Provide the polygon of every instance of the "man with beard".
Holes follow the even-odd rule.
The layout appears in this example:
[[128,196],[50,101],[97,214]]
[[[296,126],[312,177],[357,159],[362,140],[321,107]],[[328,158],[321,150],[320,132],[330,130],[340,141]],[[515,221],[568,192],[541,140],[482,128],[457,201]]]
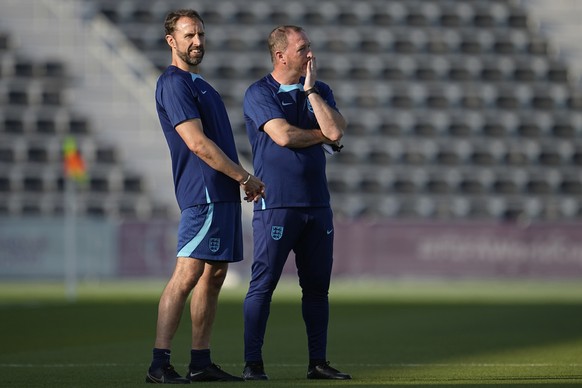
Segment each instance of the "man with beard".
[[[165,22],[166,40],[172,51],[172,63],[158,79],[156,90],[156,105],[162,129],[170,150],[176,197],[181,213],[178,235],[177,257],[174,271],[160,298],[153,358],[146,377],[146,383],[188,383],[192,381],[243,381],[240,377],[229,374],[212,362],[210,352],[210,338],[217,307],[219,293],[227,273],[228,263],[242,260],[242,240],[240,186],[245,192],[247,201],[259,200],[264,190],[263,183],[244,169],[239,163],[231,126],[224,104],[220,96],[197,72],[204,55],[205,34],[203,20],[195,10],[178,10],[167,15]],[[181,314],[191,292],[190,309],[192,335],[191,358],[187,377],[183,377],[175,371],[170,361],[172,340],[179,325]]]
[[268,380],[264,369],[262,350],[272,295],[277,285],[289,253],[293,250],[302,294],[302,312],[307,334],[309,359],[307,379],[351,379],[350,375],[339,371],[329,365],[326,354],[329,313],[328,293],[332,269],[334,229],[325,169],[326,163],[325,150],[339,150],[339,143],[346,127],[346,122],[338,110],[330,87],[316,78],[316,62],[308,36],[302,28],[295,26],[280,26],[273,30],[268,39],[273,71],[250,86],[246,92],[243,107],[248,137],[252,147],[254,171],[266,185],[265,196],[256,201],[253,218],[254,256],[250,283],[244,304],[244,324],[245,366],[242,377],[246,380]]

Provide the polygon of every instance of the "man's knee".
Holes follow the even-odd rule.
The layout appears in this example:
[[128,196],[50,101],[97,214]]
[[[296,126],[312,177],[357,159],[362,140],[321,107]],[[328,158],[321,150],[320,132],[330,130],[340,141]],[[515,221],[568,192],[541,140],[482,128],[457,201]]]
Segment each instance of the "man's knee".
[[228,266],[227,264],[222,265],[208,265],[201,280],[205,281],[207,283],[208,287],[219,290],[222,286],[225,280],[227,274]]
[[196,285],[203,274],[204,268],[203,263],[195,259],[185,258],[178,258],[177,264],[174,271],[171,281],[182,293],[189,293]]

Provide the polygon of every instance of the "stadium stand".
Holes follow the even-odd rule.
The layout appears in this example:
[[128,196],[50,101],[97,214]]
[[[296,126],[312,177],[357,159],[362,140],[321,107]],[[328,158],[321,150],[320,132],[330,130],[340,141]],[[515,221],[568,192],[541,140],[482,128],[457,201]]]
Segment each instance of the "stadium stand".
[[88,167],[88,183],[80,186],[78,196],[80,204],[79,211],[82,215],[92,215],[116,218],[146,218],[165,215],[165,205],[156,203],[142,190],[142,177],[124,168],[116,159],[116,150],[113,145],[100,143],[92,132],[89,120],[73,111],[68,103],[67,86],[71,81],[66,64],[55,59],[37,60],[22,55],[17,48],[12,47],[10,32],[0,32],[0,203],[0,216],[56,216],[64,214],[64,185],[62,146],[65,136],[76,136],[82,154]]
[[[208,32],[208,53],[202,66],[203,75],[214,83],[226,102],[241,155],[250,160],[251,154],[245,132],[241,108],[244,88],[271,69],[266,49],[266,35],[277,23],[298,24],[307,28],[319,60],[319,77],[333,86],[339,107],[351,123],[344,139],[345,149],[327,160],[335,215],[341,218],[515,219],[520,216],[538,220],[581,218],[582,180],[577,170],[582,163],[582,94],[564,59],[556,55],[552,42],[536,26],[523,2],[515,0],[425,0],[299,1],[289,2],[228,0],[224,1],[201,0],[189,5],[177,0],[81,0],[86,21],[103,14],[160,71],[168,65],[169,56],[161,26],[168,9],[194,5],[204,16]],[[143,177],[126,173],[114,146],[96,143],[91,136],[91,125],[65,108],[68,93],[61,80],[66,79],[66,62],[29,63],[10,51],[10,34],[0,32],[0,102],[12,108],[0,110],[0,130],[11,146],[0,146],[0,196],[10,196],[27,186],[26,192],[53,190],[46,178],[30,177],[11,171],[24,163],[55,163],[59,160],[57,143],[43,149],[32,140],[43,135],[60,136],[73,131],[82,135],[87,157],[99,166],[89,183],[93,197],[87,199],[87,212],[108,215],[109,207],[99,207],[99,194],[125,205],[135,196],[145,196]],[[25,201],[9,201],[0,211],[24,205]],[[117,208],[113,213],[130,215],[140,211]],[[142,209],[153,206],[134,201]]]

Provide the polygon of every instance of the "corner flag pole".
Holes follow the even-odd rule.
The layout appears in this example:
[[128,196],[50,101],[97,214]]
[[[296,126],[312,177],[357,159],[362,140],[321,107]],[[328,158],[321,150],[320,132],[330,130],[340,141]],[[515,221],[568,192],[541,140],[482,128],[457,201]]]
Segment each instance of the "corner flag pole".
[[66,137],[63,145],[65,185],[64,196],[64,246],[65,256],[64,260],[65,288],[65,292],[66,296],[69,301],[75,301],[77,296],[77,205],[77,191],[78,185],[86,182],[87,176],[85,165],[78,150],[75,139],[71,137]]
[[77,247],[76,220],[77,216],[76,193],[76,185],[74,181],[70,179],[65,179],[64,209],[65,215],[64,220],[65,224],[64,231],[64,249],[65,255],[64,262],[65,266],[64,270],[65,276],[65,297],[71,302],[76,300],[77,294]]

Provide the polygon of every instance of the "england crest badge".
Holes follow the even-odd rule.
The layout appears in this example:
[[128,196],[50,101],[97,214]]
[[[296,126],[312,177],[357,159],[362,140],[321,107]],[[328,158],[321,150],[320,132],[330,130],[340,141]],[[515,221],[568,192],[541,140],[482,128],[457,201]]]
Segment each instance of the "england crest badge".
[[279,240],[282,238],[284,230],[284,227],[282,226],[272,226],[271,231],[271,236],[273,239],[274,240]]
[[209,243],[209,248],[211,252],[216,253],[220,248],[220,238],[210,238]]

